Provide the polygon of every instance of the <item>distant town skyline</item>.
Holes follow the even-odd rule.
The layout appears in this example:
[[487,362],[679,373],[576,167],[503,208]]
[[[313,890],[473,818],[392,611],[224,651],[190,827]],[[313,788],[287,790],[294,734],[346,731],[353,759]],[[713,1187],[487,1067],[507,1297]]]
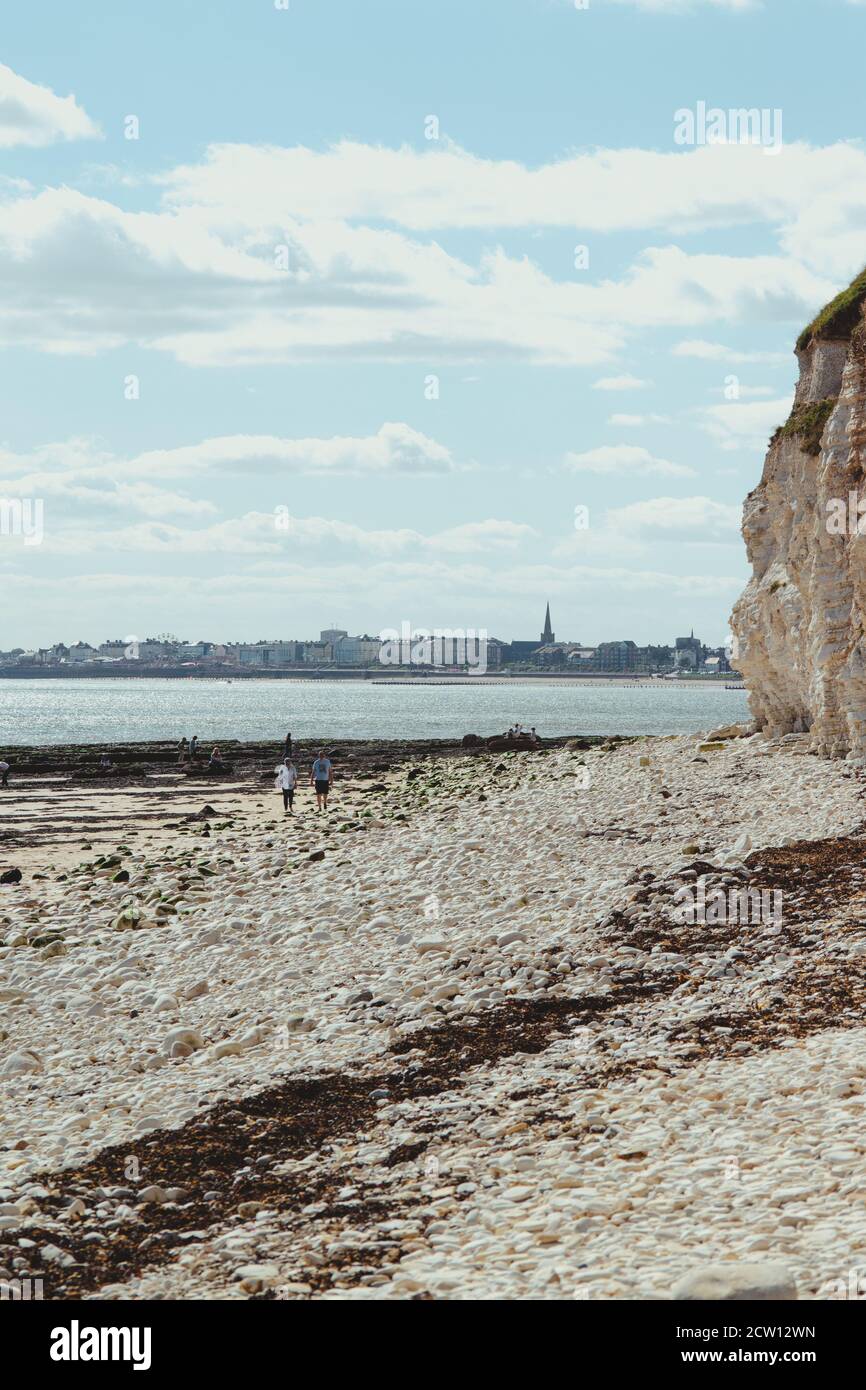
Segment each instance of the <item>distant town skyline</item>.
[[[137,643],[172,643],[187,644],[220,642],[225,645],[234,645],[290,641],[307,642],[332,640],[350,636],[381,640],[385,640],[382,635],[388,629],[367,627],[356,632],[332,624],[327,628],[318,628],[319,638],[297,634],[215,637],[211,635],[183,636],[169,630],[144,636],[130,633],[102,637],[97,645],[113,644],[127,646]],[[545,610],[543,627],[537,639],[526,635],[496,633],[483,629],[472,629],[475,634],[482,630],[489,639],[538,645],[557,643],[551,615],[551,606],[548,601]],[[70,646],[87,641],[87,637],[77,637],[71,640],[56,636],[52,645],[61,643]],[[443,625],[418,623],[409,624],[411,630],[430,631]],[[583,641],[580,634],[558,638],[559,644],[575,644]],[[629,639],[606,636],[584,644],[592,646],[604,641]],[[690,625],[690,636],[694,639],[694,625]],[[0,645],[0,652],[10,649]],[[23,650],[34,650],[32,645]],[[399,626],[406,627],[406,620]]]
[[[443,0],[430,10],[385,0],[206,5],[101,6],[93,23],[59,0],[6,14],[0,82],[0,275],[3,279],[0,468],[0,648],[110,633],[313,630],[324,610],[353,632],[413,624],[534,635],[548,597],[560,632],[589,643],[620,632],[643,644],[692,625],[720,644],[749,570],[739,532],[742,500],[758,480],[768,436],[789,415],[798,331],[865,261],[866,152],[858,141],[865,8],[842,0],[690,0],[472,0]],[[39,537],[10,506],[39,508]]]
[[353,634],[336,626],[320,630],[318,638],[279,637],[242,641],[201,639],[194,642],[168,633],[142,638],[132,635],[92,644],[83,640],[30,649],[0,650],[0,668],[6,672],[53,668],[107,666],[125,673],[137,664],[173,670],[185,666],[271,670],[299,667],[439,666],[470,667],[479,670],[520,665],[615,671],[686,669],[722,673],[729,669],[729,652],[723,647],[706,646],[691,630],[689,637],[679,636],[672,641],[640,646],[631,639],[615,638],[591,645],[574,640],[556,640],[548,602],[539,638],[503,638],[485,631],[416,627],[404,621],[399,628],[383,629],[377,634]]

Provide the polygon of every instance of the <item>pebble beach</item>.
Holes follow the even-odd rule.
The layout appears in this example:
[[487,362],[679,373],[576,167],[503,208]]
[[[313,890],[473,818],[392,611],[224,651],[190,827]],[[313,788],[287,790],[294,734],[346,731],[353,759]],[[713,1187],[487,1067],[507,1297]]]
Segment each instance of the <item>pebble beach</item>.
[[[46,1299],[664,1299],[687,1296],[696,1278],[781,1284],[781,1297],[836,1298],[866,1258],[866,1025],[866,873],[862,770],[810,756],[808,735],[769,740],[743,726],[703,734],[435,758],[426,752],[336,783],[326,816],[302,786],[291,818],[269,786],[184,787],[168,824],[134,823],[123,839],[40,838],[19,855],[4,845],[2,868],[21,863],[21,879],[0,884],[0,1278],[41,1278]],[[683,921],[682,899],[700,883],[708,890],[777,894],[782,911],[756,921]],[[93,785],[76,795],[97,810],[107,790]]]

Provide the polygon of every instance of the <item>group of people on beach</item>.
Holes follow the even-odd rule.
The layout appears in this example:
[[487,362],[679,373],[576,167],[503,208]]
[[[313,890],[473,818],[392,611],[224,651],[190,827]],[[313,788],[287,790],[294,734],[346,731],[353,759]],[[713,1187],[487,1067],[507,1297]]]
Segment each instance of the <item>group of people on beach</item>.
[[522,724],[517,722],[507,730],[504,737],[508,739],[523,738],[530,738],[533,742],[537,740],[536,728],[534,726],[527,730]]
[[[283,799],[284,813],[293,814],[294,795],[298,782],[298,774],[292,758],[292,735],[289,731],[284,742],[284,759],[275,769],[275,790],[281,792]],[[321,748],[311,766],[309,784],[315,788],[318,811],[327,811],[328,799],[333,779],[333,764]]]
[[[198,765],[199,753],[199,739],[196,734],[189,741],[183,736],[178,745],[178,761],[179,765],[192,764]],[[205,768],[210,771],[230,771],[230,765],[223,759],[219,746],[214,746]]]

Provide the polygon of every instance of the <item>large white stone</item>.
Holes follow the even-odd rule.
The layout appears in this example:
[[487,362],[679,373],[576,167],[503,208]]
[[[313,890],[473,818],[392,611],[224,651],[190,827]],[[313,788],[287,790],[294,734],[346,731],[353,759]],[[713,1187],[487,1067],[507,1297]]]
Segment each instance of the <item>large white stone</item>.
[[775,1263],[742,1263],[732,1262],[708,1265],[685,1276],[674,1285],[671,1296],[678,1301],[789,1301],[798,1299],[795,1280],[785,1266]]

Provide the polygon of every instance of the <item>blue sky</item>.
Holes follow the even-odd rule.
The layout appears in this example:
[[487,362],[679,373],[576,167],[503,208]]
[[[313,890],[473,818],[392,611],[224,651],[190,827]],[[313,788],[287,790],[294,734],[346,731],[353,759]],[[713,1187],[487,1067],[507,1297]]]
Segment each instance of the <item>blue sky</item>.
[[[535,637],[549,599],[558,637],[666,641],[692,628],[719,643],[747,570],[737,526],[742,499],[758,479],[767,437],[787,413],[797,369],[792,344],[802,324],[866,263],[866,173],[860,92],[866,7],[851,0],[693,0],[588,0],[437,0],[291,0],[285,11],[268,0],[69,4],[48,0],[6,18],[0,77],[0,497],[43,503],[43,542],[0,533],[1,647],[172,631],[191,640],[310,635],[331,623],[356,631],[413,625],[483,628],[502,637]],[[726,114],[725,143],[677,144],[675,114],[704,104]],[[753,107],[781,126],[781,149],[743,143],[728,112]],[[588,508],[589,527],[575,528],[575,507]],[[291,513],[288,531],[274,525],[278,508]]]

